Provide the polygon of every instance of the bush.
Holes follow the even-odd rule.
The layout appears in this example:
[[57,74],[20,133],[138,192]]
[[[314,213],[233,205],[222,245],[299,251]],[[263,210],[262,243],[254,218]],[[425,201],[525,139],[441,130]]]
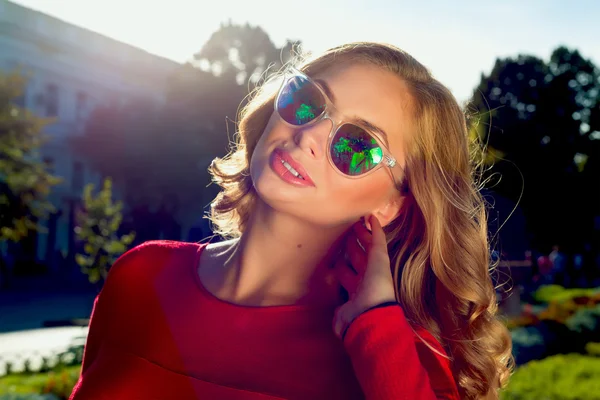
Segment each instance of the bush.
[[599,300],[600,288],[575,288],[567,289],[559,285],[543,285],[532,295],[536,302],[547,303],[556,302],[561,303],[567,301],[572,300],[579,304],[587,301],[595,303]]
[[545,320],[534,326],[525,327],[514,329],[511,333],[513,344],[513,354],[517,365],[521,365],[529,362],[533,360],[539,360],[552,355],[579,352],[583,352],[585,343],[581,341],[578,335],[575,331],[571,331],[567,326],[559,322],[550,320]]
[[600,358],[585,356],[574,354],[552,356],[540,361],[533,361],[517,369],[513,375],[507,388],[502,391],[500,398],[504,400],[530,400],[534,399],[555,400],[600,400]]
[[123,254],[134,240],[135,234],[131,232],[125,235],[119,235],[120,226],[123,218],[122,213],[123,203],[119,201],[113,203],[112,194],[112,181],[107,178],[104,182],[103,186],[96,197],[93,192],[94,184],[89,184],[84,188],[83,199],[84,208],[77,213],[77,225],[75,229],[77,240],[83,243],[83,252],[75,255],[75,259],[92,284],[106,279],[109,267],[114,264],[118,257]]
[[6,394],[4,395],[0,395],[0,400],[61,400],[55,396],[51,394],[42,395],[38,394]]
[[544,303],[548,303],[553,299],[563,294],[566,289],[559,285],[543,285],[538,288],[532,295],[535,301]]
[[566,326],[573,332],[577,334],[578,340],[584,343],[590,342],[596,340],[600,337],[600,305],[590,308],[585,308],[578,311],[566,321]]
[[511,333],[512,339],[512,351],[516,364],[520,365],[530,361],[543,358],[547,352],[547,347],[544,336],[538,327],[531,326],[527,327],[522,327],[514,329]]
[[545,302],[540,305],[525,304],[521,315],[515,316],[507,319],[505,324],[510,331],[517,328],[538,325],[540,321],[554,321],[564,324],[571,318],[582,310],[591,309],[600,306],[600,288],[592,289],[566,289],[561,286],[555,285],[548,285],[540,288],[534,295],[537,300],[542,300]]
[[568,318],[569,318],[573,315],[580,309],[585,306],[583,306],[576,303],[571,299],[561,301],[551,301],[546,309],[538,314],[539,320],[550,320],[559,322],[564,324]]
[[[0,400],[9,399],[29,400],[54,399],[61,400],[68,399],[79,377],[81,366],[78,365],[47,373],[23,374],[14,374],[5,376],[0,379]],[[47,397],[8,397],[17,395],[22,396],[45,395]]]
[[510,330],[513,330],[517,328],[525,327],[535,325],[539,323],[539,319],[536,315],[528,314],[524,314],[514,317],[508,318],[505,323],[506,327]]
[[586,344],[585,349],[586,353],[592,356],[600,357],[600,343],[599,343],[590,342]]

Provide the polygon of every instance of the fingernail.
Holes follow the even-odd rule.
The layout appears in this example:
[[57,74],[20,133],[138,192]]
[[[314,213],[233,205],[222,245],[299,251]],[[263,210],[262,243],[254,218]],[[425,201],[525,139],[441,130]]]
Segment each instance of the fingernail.
[[370,216],[369,218],[365,220],[365,227],[370,231],[372,230],[371,219],[372,217]]

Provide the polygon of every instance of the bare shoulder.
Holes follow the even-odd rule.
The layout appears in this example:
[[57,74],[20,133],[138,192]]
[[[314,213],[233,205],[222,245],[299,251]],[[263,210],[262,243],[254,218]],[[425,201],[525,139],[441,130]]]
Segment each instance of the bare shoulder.
[[199,263],[203,270],[211,270],[225,264],[226,260],[231,257],[237,247],[238,239],[234,239],[213,243],[207,244],[201,254]]
[[234,253],[237,247],[238,239],[234,239],[215,243],[210,243],[202,250],[197,267],[197,272],[203,285],[210,291],[214,293],[222,287],[225,273],[225,265]]

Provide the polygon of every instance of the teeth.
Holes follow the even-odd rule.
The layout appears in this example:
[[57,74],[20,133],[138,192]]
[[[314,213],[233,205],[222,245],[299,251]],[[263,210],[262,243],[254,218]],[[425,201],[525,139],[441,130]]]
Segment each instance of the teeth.
[[293,175],[302,179],[304,179],[290,164],[283,160],[282,159],[282,163]]

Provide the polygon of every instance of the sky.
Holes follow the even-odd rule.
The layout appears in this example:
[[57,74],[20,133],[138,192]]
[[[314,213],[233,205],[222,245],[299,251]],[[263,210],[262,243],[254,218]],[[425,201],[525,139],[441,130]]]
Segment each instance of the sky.
[[261,26],[279,47],[286,39],[301,40],[306,49],[316,52],[350,41],[381,41],[391,43],[407,51],[428,67],[439,80],[450,88],[459,101],[466,101],[479,82],[481,74],[490,72],[496,58],[528,53],[547,60],[553,50],[561,44],[576,49],[600,66],[600,0],[563,1],[559,0],[502,0],[491,2],[468,0],[362,0],[212,0],[11,0],[20,4],[179,62],[184,62],[197,52],[221,23],[229,20]]

